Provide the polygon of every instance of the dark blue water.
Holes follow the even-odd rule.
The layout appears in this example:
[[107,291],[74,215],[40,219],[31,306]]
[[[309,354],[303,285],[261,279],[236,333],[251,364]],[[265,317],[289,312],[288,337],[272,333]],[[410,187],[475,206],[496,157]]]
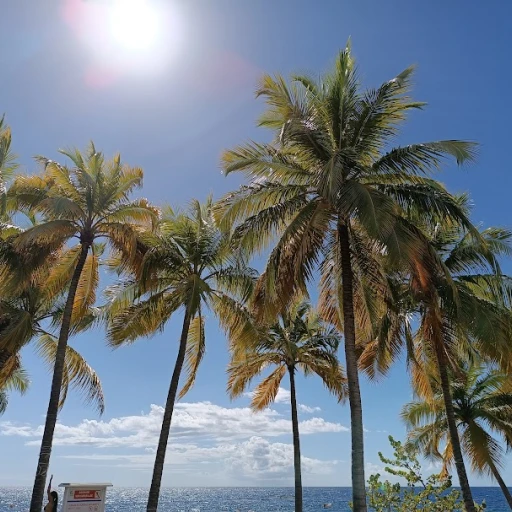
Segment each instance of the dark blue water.
[[[159,510],[165,512],[294,512],[293,488],[182,488],[180,489],[164,489],[161,496]],[[350,499],[350,488],[305,488],[304,493],[304,512],[322,511],[324,503],[332,503],[331,512],[349,512],[348,503]],[[106,512],[144,512],[148,489],[143,488],[115,488],[108,491]],[[0,512],[26,512],[29,506],[30,488],[0,488]],[[485,499],[488,512],[506,512],[510,510],[499,488],[473,488],[474,499],[479,502]]]

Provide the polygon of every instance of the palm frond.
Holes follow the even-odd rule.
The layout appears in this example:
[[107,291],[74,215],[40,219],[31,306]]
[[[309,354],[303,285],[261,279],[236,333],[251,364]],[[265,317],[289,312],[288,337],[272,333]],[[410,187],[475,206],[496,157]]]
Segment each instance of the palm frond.
[[[407,439],[409,443],[418,449],[428,458],[442,461],[444,466],[443,471],[445,474],[453,461],[453,455],[451,443],[446,431],[446,424],[438,422],[432,422],[415,428],[409,431]],[[441,446],[445,443],[445,448],[443,452]]]
[[482,427],[477,421],[471,421],[466,427],[461,439],[464,449],[470,460],[473,471],[480,473],[486,473],[492,477],[492,468],[501,468],[503,465],[503,450],[498,442],[487,432]]
[[403,421],[412,428],[415,428],[424,424],[435,421],[439,415],[443,413],[444,404],[439,399],[433,402],[419,401],[410,402],[403,407],[400,415]]
[[260,339],[260,332],[251,314],[246,308],[233,298],[226,294],[217,292],[211,296],[209,300],[212,308],[221,326],[227,334],[230,344],[231,350],[244,350],[255,346]]
[[251,407],[255,410],[262,410],[268,407],[270,403],[274,402],[278,392],[280,384],[287,371],[286,365],[279,366],[266,378],[256,387],[253,393],[253,397],[251,403]]
[[24,368],[21,367],[16,370],[12,372],[9,379],[5,383],[3,390],[8,391],[15,391],[21,394],[26,393],[30,384],[30,380],[28,374]]
[[149,230],[154,229],[159,217],[159,210],[155,207],[146,199],[137,199],[139,200],[122,203],[107,213],[107,222],[126,222],[139,225],[144,228]]
[[[67,393],[68,385],[71,385],[83,393],[85,402],[94,404],[98,410],[100,414],[104,414],[105,404],[104,396],[100,380],[96,373],[76,350],[69,346],[66,348],[63,392],[61,396],[61,408],[64,403]],[[49,368],[53,369],[55,358],[57,351],[57,339],[49,334],[41,334],[38,339],[37,344],[37,349],[40,356],[47,361]]]
[[40,224],[34,226],[28,229],[15,238],[15,244],[21,248],[27,248],[33,244],[39,244],[43,245],[48,244],[63,244],[69,239],[75,235],[77,231],[77,227],[73,221],[66,219],[56,219]]
[[243,264],[236,264],[238,265],[227,266],[214,273],[214,278],[216,283],[216,287],[235,297],[239,297],[241,302],[244,303],[248,301],[252,294],[257,275],[257,272],[253,269],[248,267]]
[[21,211],[25,213],[30,213],[33,208],[48,196],[48,183],[42,176],[25,176],[21,175],[17,176],[7,193],[7,205],[9,209]]
[[124,200],[129,197],[133,190],[142,186],[143,178],[143,170],[139,167],[131,167],[124,165],[120,167],[119,172],[112,181],[112,193],[110,198],[110,202],[113,203]]
[[68,168],[54,161],[48,159],[42,156],[36,156],[35,159],[44,165],[44,172],[46,177],[62,191],[62,197],[68,198],[76,204],[79,209],[82,202],[80,192],[73,182],[72,174]]
[[233,244],[236,248],[240,248],[250,254],[264,250],[274,239],[277,235],[282,233],[296,218],[309,203],[308,198],[304,195],[300,195],[279,203],[275,203],[267,208],[261,209],[253,216],[246,218],[246,220],[235,228],[232,238]]
[[[276,354],[269,358],[267,354],[260,354],[254,351],[247,351],[243,353],[240,351],[233,355],[227,369],[228,378],[227,391],[231,399],[241,396],[248,388],[252,380],[262,372],[269,364],[269,359],[276,361]],[[281,360],[277,357],[277,361]]]
[[7,185],[11,180],[18,166],[16,162],[17,157],[11,150],[11,141],[12,143],[11,129],[4,124],[5,116],[0,117],[0,215],[2,218],[6,216],[7,212],[7,194],[6,196]]
[[12,353],[16,353],[31,340],[34,334],[34,318],[30,311],[19,308],[14,308],[4,302],[0,307],[4,316],[4,324],[0,332],[0,349],[5,350]]
[[7,393],[14,391],[23,394],[26,392],[30,383],[27,372],[22,365],[19,353],[13,353],[3,364],[0,368],[0,391]]
[[324,240],[324,233],[328,228],[332,213],[325,209],[323,204],[312,201],[303,208],[287,226],[270,255],[264,272],[260,278],[255,299],[256,310],[259,316],[266,311],[263,315],[271,318],[284,308],[297,296],[306,292],[306,284],[313,279],[315,270],[320,258]]
[[117,312],[114,317],[110,316],[111,321],[108,327],[108,340],[111,345],[116,347],[122,344],[134,342],[140,337],[149,336],[159,331],[162,331],[166,323],[174,312],[182,305],[183,297],[178,292],[170,293],[161,292],[155,294],[144,300],[135,303],[123,310]]
[[179,399],[183,398],[193,385],[195,381],[198,369],[205,353],[205,343],[204,318],[199,313],[191,322],[187,339],[186,365],[188,374],[187,379],[180,392],[178,397]]
[[372,173],[379,174],[392,174],[404,172],[411,174],[429,174],[433,171],[439,170],[443,159],[445,155],[451,156],[455,158],[458,164],[474,161],[476,154],[477,144],[470,142],[451,140],[416,144],[395,148],[382,156],[372,165]]
[[95,304],[96,298],[96,292],[99,282],[99,256],[93,252],[90,252],[87,257],[84,267],[82,271],[76,292],[75,299],[73,306],[73,310],[72,321],[75,323],[83,316],[89,312],[91,307]]
[[340,402],[344,400],[348,397],[348,393],[347,380],[344,371],[335,354],[332,354],[331,357],[325,357],[322,351],[318,351],[311,359],[304,362],[299,362],[299,367],[303,368],[306,374],[312,373],[318,375],[322,380],[325,386]]
[[37,213],[41,213],[45,216],[50,216],[55,219],[70,220],[83,219],[86,215],[81,206],[81,205],[74,200],[62,195],[51,195],[38,202],[34,209]]
[[44,284],[44,286],[47,291],[48,296],[53,297],[57,296],[65,290],[70,281],[75,268],[77,264],[81,249],[79,244],[63,252],[52,267]]

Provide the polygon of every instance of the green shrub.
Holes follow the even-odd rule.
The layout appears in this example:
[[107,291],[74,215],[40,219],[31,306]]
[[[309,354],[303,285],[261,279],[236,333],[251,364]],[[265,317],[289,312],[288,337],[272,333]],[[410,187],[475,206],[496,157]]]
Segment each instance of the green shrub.
[[[379,451],[379,458],[385,466],[385,471],[389,474],[402,479],[402,483],[392,483],[387,480],[382,483],[380,474],[371,475],[368,481],[368,502],[369,510],[376,512],[409,512],[415,510],[421,510],[425,512],[448,512],[463,511],[464,507],[460,497],[460,492],[452,487],[451,479],[443,477],[439,474],[433,474],[425,478],[422,474],[421,464],[418,460],[418,451],[413,447],[395,440],[390,435],[389,440],[394,451],[393,458],[386,458]],[[477,506],[477,511],[485,510],[485,503]]]

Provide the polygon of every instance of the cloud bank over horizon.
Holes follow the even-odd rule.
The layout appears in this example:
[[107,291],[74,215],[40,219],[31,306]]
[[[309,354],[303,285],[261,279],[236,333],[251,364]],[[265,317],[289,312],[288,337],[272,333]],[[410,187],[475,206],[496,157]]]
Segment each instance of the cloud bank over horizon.
[[[288,411],[281,412],[272,407],[256,414],[248,407],[225,407],[205,401],[177,403],[175,407],[166,463],[168,473],[183,479],[186,475],[203,478],[204,485],[229,485],[235,483],[288,484],[293,475],[293,447],[291,443],[291,424]],[[152,404],[148,412],[104,420],[84,419],[76,424],[57,423],[54,440],[55,451],[53,460],[55,464],[68,462],[76,466],[97,466],[103,469],[114,468],[140,472],[151,472],[164,410],[161,406]],[[308,418],[301,421],[299,426],[302,438],[313,435],[340,434],[350,430],[344,425],[327,421],[318,415],[320,407],[300,404],[300,411]],[[44,425],[20,424],[3,420],[0,424],[0,436],[16,438],[28,449],[39,447]],[[342,461],[335,459],[324,460],[302,450],[302,462],[305,479],[313,484],[321,484],[327,476],[334,475],[336,466]],[[289,391],[282,389],[278,404],[285,405]]]

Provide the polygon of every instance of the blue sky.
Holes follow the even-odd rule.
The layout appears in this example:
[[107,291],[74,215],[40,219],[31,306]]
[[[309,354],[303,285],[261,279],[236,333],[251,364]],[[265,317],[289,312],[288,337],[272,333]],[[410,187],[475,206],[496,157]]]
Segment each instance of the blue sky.
[[[512,73],[508,64],[512,38],[509,28],[512,4],[497,1],[492,8],[477,1],[321,1],[294,0],[243,2],[234,0],[154,1],[165,29],[152,54],[125,50],[113,42],[101,0],[61,0],[50,2],[11,2],[0,20],[1,69],[0,106],[13,130],[13,144],[25,172],[37,170],[31,158],[36,153],[55,158],[58,147],[83,146],[91,139],[109,155],[119,150],[126,162],[145,168],[144,196],[159,204],[185,205],[189,197],[203,198],[211,192],[217,197],[239,184],[238,178],[221,176],[218,159],[221,151],[249,138],[263,140],[269,135],[254,126],[263,104],[254,99],[254,88],[261,73],[308,71],[319,73],[327,69],[350,35],[365,85],[376,85],[417,63],[415,98],[428,102],[427,110],[413,114],[398,144],[447,138],[471,139],[482,143],[477,163],[464,171],[448,165],[441,179],[454,191],[470,191],[475,203],[474,220],[485,225],[512,225],[507,199],[511,183],[507,121],[512,113],[507,96]],[[101,419],[73,393],[60,416],[50,470],[58,481],[113,481],[116,486],[148,486],[161,413],[175,357],[180,319],[175,318],[164,333],[114,352],[106,347],[101,329],[71,340],[101,376],[107,400],[107,411]],[[178,407],[163,485],[292,485],[289,413],[286,381],[278,404],[259,416],[248,412],[248,396],[231,404],[225,393],[226,340],[213,320],[208,321],[208,351],[195,387]],[[350,485],[349,408],[337,405],[314,379],[298,382],[306,485]],[[49,395],[50,374],[30,348],[23,355],[33,382],[29,392],[21,398],[13,394],[8,412],[0,418],[0,452],[7,463],[0,468],[0,485],[30,485],[35,469],[40,431]],[[377,451],[387,449],[387,434],[403,439],[405,433],[397,413],[411,395],[404,367],[399,365],[379,384],[362,382],[368,470],[379,467]],[[512,482],[512,460],[509,456],[504,480]],[[489,481],[472,476],[472,482],[484,485]]]

